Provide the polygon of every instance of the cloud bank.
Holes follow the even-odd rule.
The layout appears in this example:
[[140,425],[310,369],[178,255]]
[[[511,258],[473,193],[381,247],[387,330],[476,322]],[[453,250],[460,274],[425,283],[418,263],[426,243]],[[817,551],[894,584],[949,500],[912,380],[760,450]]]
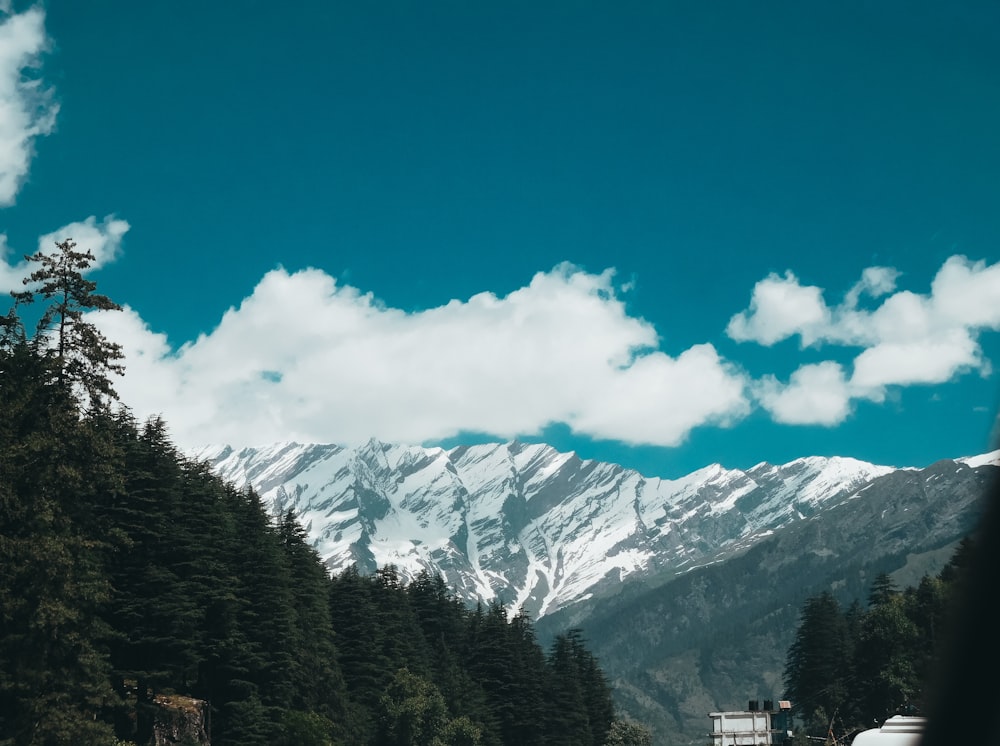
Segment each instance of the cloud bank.
[[[887,387],[945,383],[970,370],[987,375],[991,370],[978,342],[979,334],[1000,329],[1000,264],[989,265],[953,255],[938,271],[927,294],[896,290],[897,271],[893,268],[869,267],[839,305],[828,306],[819,287],[802,285],[794,274],[771,275],[755,285],[748,308],[732,317],[726,330],[729,336],[736,341],[750,341],[767,346],[798,336],[802,347],[843,346],[863,348],[854,358],[850,374],[836,361],[805,365],[794,372],[786,384],[769,375],[754,385],[756,398],[778,423],[836,425],[850,415],[852,401],[864,399],[880,402],[885,398]],[[874,308],[861,307],[866,299]]]
[[52,92],[37,75],[40,65],[41,54],[48,48],[49,41],[44,28],[45,13],[39,5],[18,14],[11,14],[5,4],[0,3],[0,206],[12,205],[27,175],[34,152],[35,139],[52,133],[59,107],[54,101]]
[[[502,298],[488,292],[416,313],[385,307],[372,296],[314,269],[291,273],[279,268],[267,274],[240,306],[231,308],[213,331],[175,350],[133,310],[94,315],[105,334],[124,345],[128,372],[118,390],[139,417],[164,414],[180,446],[191,447],[211,442],[251,445],[284,439],[354,444],[375,436],[395,442],[433,442],[471,431],[500,438],[536,434],[552,423],[566,423],[579,435],[643,445],[676,446],[697,426],[734,424],[757,405],[783,424],[835,426],[850,416],[856,400],[883,401],[891,387],[942,384],[970,371],[990,372],[977,338],[985,331],[1000,329],[1000,267],[955,256],[943,263],[926,295],[896,289],[896,269],[869,267],[838,305],[827,304],[822,288],[802,285],[794,274],[772,275],[757,283],[747,309],[733,316],[726,330],[732,339],[772,346],[798,336],[801,348],[858,347],[850,367],[833,360],[801,365],[785,382],[770,374],[754,380],[709,344],[695,345],[673,357],[660,350],[657,332],[649,322],[629,315],[611,270],[595,275],[566,264],[536,275],[528,285]],[[107,219],[102,236],[116,235]]]
[[357,444],[375,435],[386,440],[412,443],[440,440],[468,430],[503,437],[535,434],[551,423],[567,423],[577,434],[638,444],[677,445],[697,425],[732,422],[749,412],[746,377],[708,344],[696,345],[673,358],[658,349],[657,333],[650,323],[628,315],[611,271],[595,275],[565,264],[535,276],[528,285],[502,298],[487,292],[414,314],[382,306],[375,298],[314,269],[292,273],[277,269],[267,274],[238,308],[231,308],[213,331],[173,352],[164,336],[151,330],[134,310],[94,315],[104,333],[124,346],[128,373],[117,389],[139,417],[163,412],[178,443],[186,447],[215,441],[249,445],[283,439]]

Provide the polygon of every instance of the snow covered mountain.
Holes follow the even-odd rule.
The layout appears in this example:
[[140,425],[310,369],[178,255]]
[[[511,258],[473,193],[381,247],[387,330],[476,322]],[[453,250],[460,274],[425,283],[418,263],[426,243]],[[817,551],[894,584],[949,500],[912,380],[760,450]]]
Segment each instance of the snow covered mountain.
[[[207,447],[190,455],[208,462],[219,475],[236,485],[252,484],[277,513],[293,507],[328,566],[335,571],[354,563],[367,572],[392,562],[406,578],[425,570],[442,573],[451,588],[469,601],[497,599],[515,608],[523,607],[537,618],[615,588],[622,579],[681,572],[757,542],[788,523],[807,518],[863,494],[868,485],[896,469],[847,458],[804,458],[779,466],[763,463],[743,472],[712,465],[676,480],[649,478],[617,465],[585,460],[542,444],[507,443],[457,447],[451,450],[386,444],[373,439],[359,449],[290,443],[239,451],[226,447]],[[1000,463],[1000,451],[964,460],[969,467]]]

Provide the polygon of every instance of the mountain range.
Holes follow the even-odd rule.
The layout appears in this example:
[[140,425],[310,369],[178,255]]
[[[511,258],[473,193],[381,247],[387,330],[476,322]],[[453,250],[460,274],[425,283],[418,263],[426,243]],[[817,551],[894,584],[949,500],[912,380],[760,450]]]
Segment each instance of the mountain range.
[[367,573],[391,562],[405,579],[425,570],[442,575],[452,590],[469,603],[494,600],[530,613],[542,638],[569,627],[582,627],[615,686],[623,711],[653,726],[658,743],[702,743],[709,710],[740,708],[747,697],[780,695],[781,671],[803,599],[826,588],[846,598],[862,598],[878,572],[894,573],[904,583],[943,565],[952,546],[974,528],[984,487],[1000,470],[1000,451],[918,467],[895,468],[842,457],[806,457],[781,465],[762,463],[744,471],[713,464],[678,479],[648,477],[618,465],[582,459],[543,444],[512,442],[441,449],[370,442],[360,447],[287,443],[237,451],[227,446],[209,446],[190,454],[236,485],[251,484],[276,513],[293,509],[332,572],[354,564]]

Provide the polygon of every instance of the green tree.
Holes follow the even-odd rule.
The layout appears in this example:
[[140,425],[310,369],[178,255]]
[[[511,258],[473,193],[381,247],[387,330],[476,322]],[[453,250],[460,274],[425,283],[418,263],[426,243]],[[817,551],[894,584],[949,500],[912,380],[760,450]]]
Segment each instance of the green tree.
[[801,612],[799,625],[793,642],[788,652],[784,674],[786,692],[801,717],[807,721],[812,720],[819,709],[828,714],[837,712],[848,699],[850,682],[848,678],[851,645],[848,633],[847,622],[838,602],[828,590],[806,600]]
[[878,574],[873,582],[868,599],[869,606],[871,607],[890,602],[899,592],[898,588],[888,573],[883,572]]
[[560,746],[595,746],[587,703],[586,685],[577,650],[580,630],[573,630],[556,637],[552,644],[548,660],[551,673],[552,685],[546,742]]
[[543,650],[538,643],[533,625],[527,613],[521,610],[511,619],[507,633],[508,643],[512,655],[513,679],[510,696],[516,716],[512,727],[507,734],[507,743],[529,746],[544,746],[547,723],[550,714],[546,705],[552,679]]
[[884,720],[912,702],[919,694],[920,683],[914,660],[914,654],[919,638],[918,630],[906,613],[902,596],[896,594],[870,608],[863,619],[859,643],[856,652],[856,668],[859,678],[859,694],[863,707],[862,714],[867,722]]
[[30,304],[40,299],[47,304],[38,320],[31,343],[34,349],[55,361],[55,374],[58,381],[73,387],[90,407],[98,407],[110,400],[118,398],[108,375],[124,373],[122,348],[118,344],[107,340],[94,323],[85,318],[85,313],[93,311],[122,310],[120,306],[106,296],[95,293],[96,283],[83,277],[96,258],[88,251],[78,251],[72,238],[56,243],[56,251],[48,253],[41,251],[24,259],[40,266],[22,281],[28,289],[13,295],[17,304]]
[[352,565],[332,579],[329,592],[329,605],[331,621],[338,643],[339,659],[350,701],[348,728],[354,743],[367,743],[372,738],[376,724],[379,701],[393,675],[392,663],[384,652],[383,639],[385,635],[374,597],[378,590],[375,579],[361,575],[356,566]]
[[94,475],[105,476],[102,465],[93,465],[80,455],[89,453],[91,431],[79,416],[74,399],[54,381],[52,361],[38,356],[25,341],[15,342],[0,349],[0,742],[20,744],[107,743],[112,735],[102,718],[112,700],[105,647],[109,634],[99,615],[108,599],[109,585],[103,567],[104,544],[83,529],[92,525],[87,508],[96,501],[95,491],[106,487]]
[[281,736],[278,742],[278,746],[334,746],[335,742],[332,734],[337,729],[331,721],[314,712],[287,711],[283,717]]
[[448,715],[444,698],[433,684],[403,668],[397,671],[381,701],[381,713],[379,733],[377,741],[378,746],[444,746],[445,729],[448,723]]
[[649,730],[642,726],[629,720],[615,719],[612,723],[603,746],[652,746],[652,735]]

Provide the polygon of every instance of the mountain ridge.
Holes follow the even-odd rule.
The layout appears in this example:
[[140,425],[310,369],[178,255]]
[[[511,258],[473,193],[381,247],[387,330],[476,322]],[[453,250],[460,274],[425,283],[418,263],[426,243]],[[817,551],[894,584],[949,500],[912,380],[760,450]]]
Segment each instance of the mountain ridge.
[[[713,464],[676,479],[647,477],[617,464],[590,460],[545,445],[516,441],[445,448],[388,444],[373,438],[360,447],[285,442],[237,451],[228,446],[208,446],[189,454],[235,485],[251,484],[276,513],[293,508],[329,568],[335,572],[355,563],[366,572],[391,562],[406,579],[422,571],[439,572],[466,602],[497,600],[540,617],[591,598],[612,593],[624,579],[682,572],[758,541],[791,522],[804,520],[863,492],[875,480],[897,471],[920,471],[911,466],[899,469],[844,457],[804,457],[779,465],[762,462],[745,471]],[[1000,451],[952,460],[972,468],[1000,463]]]
[[809,597],[828,590],[844,605],[866,599],[879,573],[888,573],[901,585],[918,583],[922,574],[936,574],[978,524],[987,490],[1000,476],[999,452],[976,457],[942,460],[922,469],[899,469],[872,481],[869,485],[811,517],[789,523],[757,541],[730,545],[727,555],[659,583],[625,581],[615,595],[562,608],[538,621],[537,630],[543,640],[568,627],[580,627],[615,687],[617,702],[630,716],[653,727],[656,744],[703,744],[706,712],[741,708],[748,698],[779,698],[784,691],[782,673],[803,603]]

